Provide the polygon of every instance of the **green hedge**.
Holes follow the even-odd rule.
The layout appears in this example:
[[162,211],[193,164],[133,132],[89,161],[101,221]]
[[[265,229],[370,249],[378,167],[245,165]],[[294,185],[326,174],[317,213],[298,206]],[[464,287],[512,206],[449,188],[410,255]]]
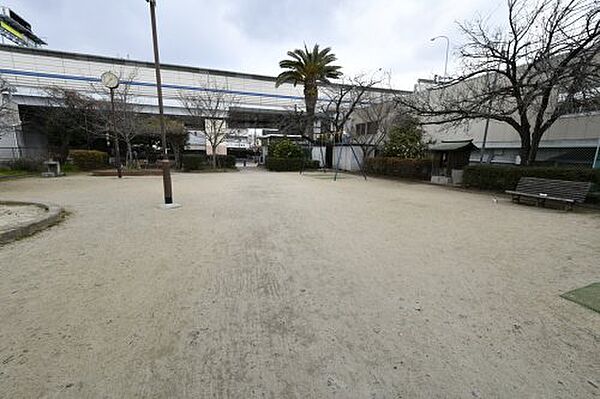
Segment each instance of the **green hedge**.
[[[190,171],[207,169],[211,168],[212,156],[208,156],[203,154],[188,154],[183,156],[183,167],[184,171]],[[235,168],[236,161],[236,157],[233,155],[217,155],[217,168],[228,168],[232,169]]]
[[80,170],[87,170],[102,169],[107,167],[109,158],[108,154],[104,152],[92,150],[69,150],[69,156],[72,160],[73,164]]
[[[268,170],[273,171],[301,171],[303,163],[303,158],[279,158],[267,157],[265,165]],[[305,160],[304,163],[304,169],[317,169],[319,166],[319,162],[315,160]]]
[[218,155],[217,158],[217,163],[218,167],[223,168],[230,168],[232,169],[236,167],[236,157],[233,155]]
[[502,191],[507,190],[514,190],[518,182],[521,177],[532,177],[554,179],[560,180],[593,182],[596,186],[600,185],[600,169],[582,169],[568,168],[546,167],[525,167],[511,166],[489,165],[474,165],[472,166],[467,166],[464,171],[463,183],[466,187],[470,187],[482,189]]
[[366,159],[366,167],[367,173],[374,175],[391,176],[396,177],[425,180],[429,180],[431,175],[431,159],[406,159],[391,157],[376,157]]
[[22,171],[30,173],[36,173],[44,171],[45,169],[42,159],[26,158],[15,159],[10,161],[7,165],[11,170],[18,171]]

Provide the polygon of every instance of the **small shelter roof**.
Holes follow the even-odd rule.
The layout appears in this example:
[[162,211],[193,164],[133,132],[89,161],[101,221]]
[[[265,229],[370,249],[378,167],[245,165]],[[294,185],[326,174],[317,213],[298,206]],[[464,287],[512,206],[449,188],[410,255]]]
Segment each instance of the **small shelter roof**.
[[478,148],[472,143],[472,139],[467,140],[443,140],[441,143],[429,145],[429,151],[436,152],[442,152],[455,151],[469,149],[473,150]]

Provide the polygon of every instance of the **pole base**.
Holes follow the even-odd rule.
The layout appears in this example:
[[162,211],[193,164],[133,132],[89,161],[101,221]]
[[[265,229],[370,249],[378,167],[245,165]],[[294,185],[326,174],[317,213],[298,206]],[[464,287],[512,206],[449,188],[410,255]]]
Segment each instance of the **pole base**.
[[182,206],[181,204],[173,203],[169,203],[167,204],[163,204],[159,207],[162,209],[167,209],[165,210],[181,208]]

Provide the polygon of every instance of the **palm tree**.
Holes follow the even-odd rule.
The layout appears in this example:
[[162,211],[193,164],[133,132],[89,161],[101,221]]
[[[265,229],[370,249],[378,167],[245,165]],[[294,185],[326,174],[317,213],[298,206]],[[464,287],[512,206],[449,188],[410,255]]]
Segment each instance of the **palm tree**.
[[288,51],[287,54],[291,59],[282,60],[279,64],[282,69],[287,69],[278,75],[276,82],[276,88],[284,83],[291,83],[295,86],[299,83],[304,84],[304,93],[306,109],[306,120],[305,131],[306,137],[312,140],[315,110],[318,94],[318,85],[323,83],[328,84],[330,79],[334,79],[339,78],[342,74],[340,66],[330,65],[338,59],[331,51],[330,46],[321,50],[316,43],[311,52],[305,44],[304,49],[297,49],[293,51]]

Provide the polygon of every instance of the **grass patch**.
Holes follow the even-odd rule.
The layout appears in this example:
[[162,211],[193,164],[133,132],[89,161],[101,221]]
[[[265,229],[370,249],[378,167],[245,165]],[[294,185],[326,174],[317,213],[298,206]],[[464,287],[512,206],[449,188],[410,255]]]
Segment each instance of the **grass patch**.
[[570,291],[561,295],[561,297],[579,304],[590,309],[600,313],[600,283],[594,283],[587,286]]
[[18,176],[30,174],[29,172],[21,170],[4,169],[0,169],[0,176]]

